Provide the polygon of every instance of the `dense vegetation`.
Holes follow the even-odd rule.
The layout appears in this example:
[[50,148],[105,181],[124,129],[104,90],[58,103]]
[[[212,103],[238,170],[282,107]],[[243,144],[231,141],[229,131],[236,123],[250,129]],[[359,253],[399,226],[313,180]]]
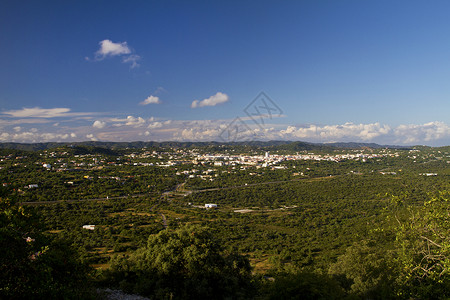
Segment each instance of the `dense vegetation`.
[[[206,145],[188,150],[175,147],[132,149],[77,145],[30,152],[19,150],[2,150],[0,165],[2,207],[0,245],[2,253],[0,276],[2,298],[93,298],[90,286],[111,287],[160,299],[288,299],[292,298],[331,299],[353,298],[372,299],[433,299],[450,297],[449,251],[450,247],[449,184],[449,147],[405,149],[335,149],[328,146],[305,150],[327,157],[348,153],[360,153],[374,158],[363,159],[283,160],[268,167],[257,161],[252,165],[214,164],[214,160],[198,161],[196,153],[208,155],[217,151],[232,155],[262,155],[270,148],[271,153],[288,154],[298,153],[300,144],[256,145]],[[216,203],[217,209],[205,209],[205,203]],[[90,224],[96,228],[83,229]]]
[[70,246],[68,242],[44,233],[40,230],[38,221],[26,208],[15,205],[5,199],[0,199],[0,247],[1,251],[0,262],[0,298],[9,299],[95,299],[94,295],[89,288],[90,282],[88,277],[89,267],[80,261],[78,253]]

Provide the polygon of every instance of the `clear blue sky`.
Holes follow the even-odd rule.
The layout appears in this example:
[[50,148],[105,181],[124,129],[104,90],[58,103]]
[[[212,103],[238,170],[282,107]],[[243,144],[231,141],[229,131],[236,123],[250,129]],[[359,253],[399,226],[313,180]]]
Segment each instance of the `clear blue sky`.
[[[224,140],[252,138],[320,142],[346,141],[406,144],[450,145],[450,2],[446,1],[77,1],[18,1],[2,0],[0,7],[0,142],[29,142],[101,140],[110,141],[154,140]],[[243,111],[261,92],[265,92],[280,109],[269,115],[260,109],[265,124],[255,122]],[[230,124],[241,124],[239,136],[223,136]]]

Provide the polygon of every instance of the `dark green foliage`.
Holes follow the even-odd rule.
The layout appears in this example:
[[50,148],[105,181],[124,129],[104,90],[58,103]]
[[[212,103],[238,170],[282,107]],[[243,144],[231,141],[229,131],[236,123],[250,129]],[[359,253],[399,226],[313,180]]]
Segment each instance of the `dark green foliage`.
[[59,240],[52,240],[45,236],[36,229],[33,223],[33,217],[23,208],[12,204],[7,200],[1,198],[0,218],[0,299],[86,299],[93,298],[89,288],[88,273],[88,267],[80,263],[78,259],[78,254],[63,241]]
[[187,226],[179,229],[162,231],[156,235],[150,236],[146,246],[139,249],[131,255],[124,257],[117,257],[112,261],[110,277],[124,289],[130,291],[161,299],[210,299],[247,298],[253,293],[249,261],[240,255],[232,253],[223,253],[220,246],[211,234],[207,228],[196,226]]
[[304,299],[306,300],[321,299],[326,300],[341,299],[346,295],[336,280],[329,276],[310,272],[298,272],[300,273],[288,274],[281,274],[276,276],[270,283],[266,283],[267,289],[263,298],[270,300]]
[[431,194],[430,200],[425,202],[423,205],[415,208],[405,207],[401,198],[395,200],[396,211],[395,218],[396,222],[391,228],[396,234],[396,241],[395,245],[397,250],[398,260],[402,267],[398,280],[400,285],[398,293],[407,298],[439,299],[443,298],[450,299],[450,190],[446,190]]
[[329,271],[340,283],[343,288],[350,294],[365,299],[392,299],[396,297],[395,290],[396,279],[399,273],[398,264],[394,264],[394,253],[391,251],[378,246],[373,242],[369,242],[364,240],[354,244],[346,250],[345,254],[339,257],[336,263],[332,264]]

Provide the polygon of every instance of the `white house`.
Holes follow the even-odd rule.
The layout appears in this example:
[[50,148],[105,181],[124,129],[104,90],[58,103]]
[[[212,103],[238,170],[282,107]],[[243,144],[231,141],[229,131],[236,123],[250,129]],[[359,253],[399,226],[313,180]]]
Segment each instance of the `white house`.
[[83,225],[82,228],[85,229],[90,230],[94,230],[95,229],[95,225]]
[[217,208],[217,204],[205,204],[205,208]]

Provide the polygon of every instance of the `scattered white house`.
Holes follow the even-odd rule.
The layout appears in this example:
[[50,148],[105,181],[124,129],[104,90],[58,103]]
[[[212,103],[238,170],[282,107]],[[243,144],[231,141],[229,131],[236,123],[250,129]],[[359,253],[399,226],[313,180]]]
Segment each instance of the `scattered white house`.
[[50,164],[46,163],[45,164],[44,162],[43,167],[47,169],[51,169],[52,168]]
[[38,188],[38,184],[29,184],[28,187],[29,189]]
[[205,208],[217,208],[217,204],[205,204]]
[[94,230],[95,229],[95,225],[83,225],[82,228],[88,230]]

